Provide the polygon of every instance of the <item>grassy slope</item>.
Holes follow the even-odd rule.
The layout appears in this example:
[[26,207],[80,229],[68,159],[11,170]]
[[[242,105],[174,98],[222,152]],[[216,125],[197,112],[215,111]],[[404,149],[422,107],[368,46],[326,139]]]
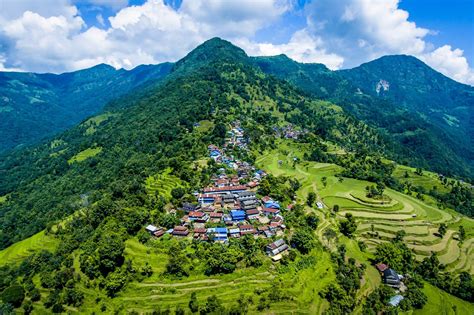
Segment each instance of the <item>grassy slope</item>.
[[91,157],[95,156],[101,152],[103,148],[99,147],[97,148],[89,148],[80,152],[68,160],[68,163],[71,164],[77,162],[81,162]]
[[163,196],[169,200],[171,197],[171,193],[172,189],[180,187],[184,187],[182,181],[177,177],[170,174],[171,170],[169,169],[162,173],[151,176],[146,179],[145,186],[148,194],[154,195],[154,194]]
[[13,264],[19,263],[23,259],[30,255],[35,251],[42,250],[53,250],[58,244],[58,240],[52,236],[47,235],[46,236],[44,230],[22,241],[16,243],[5,249],[0,252],[0,265]]
[[[334,176],[340,168],[336,165],[310,162],[303,162],[292,168],[293,157],[302,157],[305,148],[300,145],[283,141],[279,141],[277,150],[265,152],[257,159],[257,165],[276,175],[288,175],[298,178],[303,185],[297,196],[300,201],[305,201],[308,192],[313,191],[318,194],[318,200],[322,200],[327,208],[317,211],[318,215],[323,219],[317,232],[322,242],[326,244],[322,236],[323,230],[329,227],[336,229],[337,220],[331,217],[328,210],[336,203],[340,206],[339,218],[347,212],[351,212],[357,217],[359,222],[358,239],[364,240],[369,245],[369,249],[382,240],[367,237],[362,232],[371,230],[371,224],[382,236],[383,230],[389,239],[394,237],[397,230],[406,229],[408,245],[416,251],[420,259],[429,255],[431,250],[438,251],[440,261],[447,264],[451,270],[464,270],[474,273],[472,262],[474,258],[474,220],[463,216],[449,209],[439,210],[430,202],[425,203],[413,197],[388,189],[386,193],[392,201],[384,205],[366,202],[354,197],[365,196],[365,188],[369,182],[352,179],[345,179],[341,182]],[[473,307],[468,303],[464,302],[432,286],[427,285],[426,292],[429,298],[429,308],[437,304],[441,297],[452,304],[459,304],[458,309]],[[352,257],[361,262],[367,263],[371,254],[361,252],[355,241],[343,238],[339,239],[348,247],[348,256]],[[380,283],[380,278],[373,267],[369,267],[364,278],[361,295],[365,295]],[[428,186],[438,185],[444,187],[432,173],[424,173],[423,177],[418,175],[417,183],[423,182]],[[460,223],[466,228],[468,239],[459,249],[458,243],[454,238]],[[443,222],[448,223],[449,230],[443,239],[434,236],[433,232],[437,231],[437,224]],[[396,168],[403,171],[394,172],[396,176],[404,175],[405,168]],[[322,184],[321,177],[327,177],[327,187]],[[282,161],[281,167],[277,161]]]

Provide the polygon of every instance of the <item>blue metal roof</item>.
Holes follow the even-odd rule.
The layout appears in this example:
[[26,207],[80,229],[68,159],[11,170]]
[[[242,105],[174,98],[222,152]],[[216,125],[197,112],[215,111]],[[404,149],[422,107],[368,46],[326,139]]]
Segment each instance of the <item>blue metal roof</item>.
[[219,233],[223,233],[227,234],[227,228],[223,227],[219,227],[215,228],[216,232]]

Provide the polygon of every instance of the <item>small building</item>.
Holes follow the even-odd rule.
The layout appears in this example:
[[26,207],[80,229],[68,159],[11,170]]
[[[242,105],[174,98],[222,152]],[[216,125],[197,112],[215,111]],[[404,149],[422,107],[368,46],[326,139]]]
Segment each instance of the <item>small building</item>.
[[269,216],[270,215],[276,215],[280,213],[280,210],[278,208],[274,208],[265,207],[264,206],[262,211],[265,215]]
[[388,270],[388,266],[387,265],[382,263],[379,263],[375,265],[376,269],[380,272],[383,273],[387,268]]
[[209,218],[207,214],[201,211],[192,211],[194,212],[190,212],[188,216],[189,220],[193,222],[199,222],[204,223],[202,222],[207,222]]
[[240,237],[240,229],[238,228],[233,228],[229,229],[229,234],[231,237],[238,238]]
[[174,236],[180,237],[184,237],[188,236],[189,232],[188,228],[183,226],[175,226],[172,232],[170,233]]
[[390,268],[383,271],[383,278],[385,283],[390,286],[395,287],[399,287],[400,285],[400,280],[399,275],[392,269]]
[[159,238],[165,234],[165,230],[161,228],[161,229],[158,230],[153,233],[153,236],[157,237],[158,238]]
[[266,202],[264,202],[264,206],[267,208],[280,209],[280,206],[278,202],[276,201],[270,200]]
[[398,306],[399,304],[404,298],[402,295],[396,295],[392,297],[391,297],[388,303],[390,305],[394,307]]
[[252,235],[258,233],[252,225],[240,225],[239,227],[241,236],[245,235],[250,234]]
[[153,235],[155,232],[159,230],[159,228],[155,226],[150,224],[151,225],[146,226],[145,229],[148,232]]
[[217,195],[211,194],[199,194],[198,197],[198,201],[202,204],[213,204],[215,202],[216,196]]
[[250,209],[246,211],[247,220],[248,219],[250,220],[257,219],[259,215],[259,211],[256,209]]
[[222,196],[222,202],[225,204],[233,204],[234,202],[234,196],[232,194],[228,193],[223,195]]
[[275,256],[282,253],[287,250],[288,250],[288,246],[283,239],[280,239],[266,246],[266,251],[267,255],[271,256]]
[[224,214],[221,212],[211,212],[209,215],[210,218],[212,222],[220,222],[222,219]]
[[239,210],[231,210],[230,213],[233,221],[244,221],[246,216],[246,215],[245,211]]
[[240,201],[240,205],[241,209],[245,211],[245,210],[256,209],[258,205],[258,203],[257,199],[253,198],[253,199],[242,200]]
[[221,242],[226,242],[228,241],[228,237],[227,236],[228,232],[226,227],[218,227],[214,228],[209,228],[207,229],[207,233],[214,241]]
[[198,205],[197,205],[190,203],[183,203],[182,210],[186,212],[190,212],[195,211],[198,209]]

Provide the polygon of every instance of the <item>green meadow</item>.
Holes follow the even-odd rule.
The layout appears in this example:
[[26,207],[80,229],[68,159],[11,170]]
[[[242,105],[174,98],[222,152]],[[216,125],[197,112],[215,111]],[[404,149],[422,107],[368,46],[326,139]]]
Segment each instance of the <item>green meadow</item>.
[[71,164],[77,162],[81,162],[89,158],[93,157],[102,152],[102,148],[100,147],[96,148],[89,148],[78,153],[74,156],[68,160],[68,164]]

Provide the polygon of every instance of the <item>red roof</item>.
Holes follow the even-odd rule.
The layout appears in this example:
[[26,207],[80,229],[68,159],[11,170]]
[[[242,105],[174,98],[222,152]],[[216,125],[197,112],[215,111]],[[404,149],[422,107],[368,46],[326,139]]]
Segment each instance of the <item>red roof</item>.
[[174,229],[174,231],[186,231],[188,230],[187,227],[183,226],[175,226]]
[[189,213],[189,217],[201,217],[205,216],[205,213],[203,212],[197,211],[193,211]]
[[206,228],[195,228],[194,231],[195,234],[202,234],[206,233],[207,229],[206,231]]
[[223,213],[217,212],[211,212],[210,215],[210,217],[219,218],[221,218],[223,215]]
[[388,269],[388,266],[386,264],[380,263],[378,264],[376,264],[376,268],[381,272],[386,271],[384,270]]
[[270,225],[272,227],[277,227],[281,225],[281,222],[271,222]]
[[278,213],[281,211],[278,209],[264,207],[263,210],[263,212],[274,213]]
[[154,231],[154,236],[157,237],[159,237],[165,234],[165,231],[163,230],[159,230],[155,232]]
[[250,209],[246,211],[247,216],[248,215],[252,215],[259,214],[259,211],[256,209]]
[[261,226],[259,227],[258,228],[259,231],[264,231],[268,230],[268,226]]
[[244,190],[248,189],[247,188],[246,186],[242,185],[238,185],[236,186],[232,186],[216,187],[212,187],[204,188],[204,192],[207,193],[227,191]]
[[263,198],[262,196],[262,201],[265,202],[272,200],[269,196],[264,196]]
[[242,235],[251,234],[255,234],[256,232],[256,230],[254,229],[250,229],[252,230],[248,230],[242,231],[241,229],[240,234]]

